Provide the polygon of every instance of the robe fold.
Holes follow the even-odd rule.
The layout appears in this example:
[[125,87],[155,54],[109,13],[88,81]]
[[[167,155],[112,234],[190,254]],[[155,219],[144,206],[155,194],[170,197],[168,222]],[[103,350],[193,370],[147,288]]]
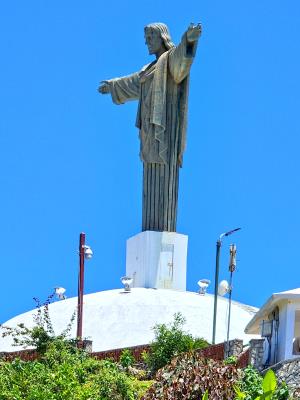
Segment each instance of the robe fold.
[[131,100],[139,100],[136,124],[139,130],[140,144],[140,157],[143,163],[143,207],[142,230],[165,231],[176,231],[179,173],[179,169],[182,165],[182,158],[186,143],[186,134],[188,99],[189,74],[191,65],[196,52],[197,42],[188,43],[185,34],[180,44],[163,53],[158,59],[142,68],[139,72],[123,77],[109,80],[110,91],[114,104],[122,104]]

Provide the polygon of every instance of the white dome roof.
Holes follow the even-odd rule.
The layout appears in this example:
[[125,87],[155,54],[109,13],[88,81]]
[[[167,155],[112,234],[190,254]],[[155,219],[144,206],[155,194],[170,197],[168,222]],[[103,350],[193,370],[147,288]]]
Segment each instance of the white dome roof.
[[[146,344],[153,340],[154,334],[152,329],[155,324],[171,322],[175,313],[180,311],[186,319],[184,330],[196,337],[202,337],[211,343],[214,296],[209,294],[202,296],[197,293],[164,289],[133,288],[130,293],[126,293],[121,289],[110,290],[84,295],[83,318],[83,337],[93,340],[93,351],[100,351]],[[254,336],[245,334],[244,329],[257,311],[256,308],[232,301],[230,339],[238,338],[244,340],[246,344]],[[49,312],[56,334],[61,333],[66,327],[77,305],[77,297],[55,302],[49,305]],[[216,335],[216,343],[226,340],[227,332],[228,300],[219,296]],[[4,325],[13,327],[22,322],[29,327],[34,326],[33,317],[37,310],[34,310],[21,314],[7,321]],[[9,337],[4,338],[0,337],[0,351],[15,351],[19,348],[11,346],[13,340]],[[70,333],[73,338],[76,334],[76,320]]]

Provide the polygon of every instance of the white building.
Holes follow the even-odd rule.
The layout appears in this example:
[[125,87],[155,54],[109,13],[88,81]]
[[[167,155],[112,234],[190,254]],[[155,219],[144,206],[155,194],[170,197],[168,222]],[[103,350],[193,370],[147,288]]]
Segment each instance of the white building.
[[[200,295],[195,292],[179,291],[167,289],[156,289],[134,288],[128,294],[122,289],[111,290],[85,295],[83,309],[83,337],[91,339],[93,343],[93,351],[101,351],[146,344],[154,339],[153,326],[158,323],[168,323],[172,321],[175,313],[179,312],[186,318],[186,325],[182,328],[196,337],[203,337],[211,343],[212,337],[212,328],[214,296],[210,294]],[[233,301],[231,312],[231,320],[230,339],[239,338],[248,343],[253,336],[244,333],[244,328],[258,309]],[[60,334],[64,330],[77,306],[77,297],[55,302],[49,305],[49,312],[56,334]],[[224,298],[219,298],[218,307],[216,343],[225,342],[227,333],[228,300]],[[30,328],[34,325],[33,317],[36,312],[35,309],[10,319],[4,325],[14,327],[21,322]],[[8,337],[4,338],[0,337],[0,351],[13,351],[19,349],[12,346],[12,339]],[[72,337],[76,337],[76,320],[71,332]]]
[[274,293],[266,302],[246,326],[245,333],[250,334],[260,334],[267,338],[267,344],[265,352],[265,361],[270,365],[280,361],[289,359],[300,356],[293,349],[294,339],[300,337],[300,288],[295,289],[278,293]]

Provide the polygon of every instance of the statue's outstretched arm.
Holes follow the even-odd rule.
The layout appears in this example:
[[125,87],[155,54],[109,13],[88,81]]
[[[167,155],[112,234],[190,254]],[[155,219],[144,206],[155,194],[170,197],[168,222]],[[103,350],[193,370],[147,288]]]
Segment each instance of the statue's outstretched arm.
[[110,93],[112,97],[113,102],[116,104],[122,104],[128,101],[133,100],[137,100],[139,97],[140,88],[139,73],[135,73],[124,77],[118,78],[102,81],[98,89],[101,94],[106,94]]
[[176,83],[180,83],[189,73],[191,65],[196,54],[196,51],[199,38],[202,32],[202,28],[200,24],[195,25],[191,23],[187,30],[184,34],[182,38],[181,43],[175,48],[170,51],[169,60],[169,68],[172,75]]

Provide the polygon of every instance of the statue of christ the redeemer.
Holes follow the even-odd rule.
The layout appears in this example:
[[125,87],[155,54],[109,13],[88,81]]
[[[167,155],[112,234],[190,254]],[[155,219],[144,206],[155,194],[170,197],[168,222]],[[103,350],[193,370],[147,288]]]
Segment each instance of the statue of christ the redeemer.
[[98,91],[103,94],[110,93],[114,104],[122,104],[130,100],[139,100],[136,125],[139,129],[140,143],[140,156],[143,163],[143,207],[142,230],[175,232],[176,228],[178,193],[179,169],[182,165],[182,159],[186,141],[189,75],[191,65],[195,56],[198,40],[201,34],[201,25],[191,24],[183,36],[179,45],[175,46],[172,41],[167,26],[162,23],[153,23],[146,26],[144,30],[146,43],[150,54],[154,54],[156,58],[153,62],[143,67],[140,71],[124,77],[102,81]]

